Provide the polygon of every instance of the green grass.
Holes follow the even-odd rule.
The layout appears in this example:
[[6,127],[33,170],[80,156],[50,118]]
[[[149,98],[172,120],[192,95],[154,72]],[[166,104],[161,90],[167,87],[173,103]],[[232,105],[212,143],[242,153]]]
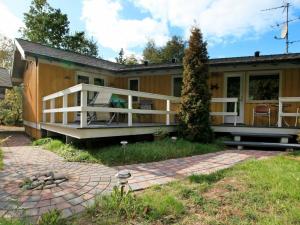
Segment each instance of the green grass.
[[2,149],[0,147],[0,170],[2,170],[4,166],[3,159],[4,156],[3,153]]
[[72,224],[83,224],[87,225],[94,224],[146,224],[233,224],[290,225],[300,225],[300,162],[296,160],[300,153],[295,153],[287,157],[288,156],[280,156],[264,160],[251,160],[235,166],[233,168],[220,171],[207,175],[194,175],[184,180],[174,182],[161,186],[156,186],[136,194],[128,194],[122,199],[118,191],[112,194],[101,198],[84,214],[74,220],[68,221]]
[[183,139],[179,139],[175,142],[167,138],[163,140],[150,142],[141,142],[128,144],[126,148],[122,149],[120,145],[106,147],[99,149],[80,149],[73,146],[65,144],[59,140],[54,140],[47,138],[35,141],[33,144],[42,146],[46,149],[56,153],[69,161],[90,162],[100,163],[111,166],[139,163],[151,162],[183,157],[208,153],[220,151],[224,149],[224,147],[219,140],[218,142],[211,144],[203,144],[191,142]]

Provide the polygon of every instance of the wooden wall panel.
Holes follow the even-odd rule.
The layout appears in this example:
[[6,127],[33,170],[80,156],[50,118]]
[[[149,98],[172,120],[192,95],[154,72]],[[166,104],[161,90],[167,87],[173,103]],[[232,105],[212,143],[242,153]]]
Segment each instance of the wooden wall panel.
[[[38,93],[38,121],[41,122],[42,120],[42,97],[46,96],[48,95],[62,90],[75,85],[75,71],[70,69],[65,68],[54,65],[40,63],[39,66],[38,84],[39,88]],[[68,97],[68,105],[73,106],[75,101],[74,94]],[[56,113],[56,119],[55,117],[56,122],[62,122],[62,113]],[[56,99],[56,107],[62,107],[62,97]],[[68,119],[71,123],[74,119],[74,113],[68,113]],[[49,119],[49,114],[46,118]]]
[[[208,83],[210,89],[213,85],[215,88],[211,90],[212,99],[213,98],[220,98],[224,97],[224,74],[219,72],[214,72],[210,74],[209,82]],[[216,112],[224,111],[223,110],[223,103],[212,103],[211,106],[211,111]],[[213,116],[212,119],[212,124],[214,124],[214,125],[223,123],[223,117],[219,116]]]

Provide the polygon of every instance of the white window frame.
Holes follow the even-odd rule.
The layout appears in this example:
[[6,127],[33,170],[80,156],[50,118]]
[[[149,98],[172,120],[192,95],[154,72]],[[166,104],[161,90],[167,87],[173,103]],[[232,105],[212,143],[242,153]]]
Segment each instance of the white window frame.
[[[174,80],[177,78],[182,78],[182,82],[183,80],[183,76],[179,75],[174,75],[173,77],[172,75],[171,84],[171,92],[170,92],[172,96],[176,96],[174,94]],[[182,96],[177,96],[180,97]]]
[[[128,90],[130,90],[130,81],[135,80],[139,81],[138,82],[138,90],[136,91],[140,91],[140,78],[138,77],[134,77],[136,78],[129,78],[128,81]],[[132,101],[135,102],[139,102],[140,101],[139,97],[137,97],[137,101]]]
[[247,73],[246,80],[246,102],[249,103],[278,103],[279,99],[269,100],[253,100],[249,99],[249,86],[250,76],[255,76],[270,75],[274,75],[278,74],[279,76],[279,90],[278,97],[281,97],[282,89],[282,71],[276,70],[270,70],[266,71],[252,71]]

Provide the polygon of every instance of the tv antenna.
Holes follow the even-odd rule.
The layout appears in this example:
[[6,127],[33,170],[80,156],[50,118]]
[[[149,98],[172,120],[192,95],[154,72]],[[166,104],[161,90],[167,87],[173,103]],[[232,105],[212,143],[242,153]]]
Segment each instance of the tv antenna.
[[[289,9],[291,6],[292,5],[288,2],[287,2],[282,5],[277,7],[270,8],[262,10],[263,11],[271,11],[281,9],[283,9],[283,13],[286,12],[286,19],[284,22],[275,24],[277,27],[282,26],[281,35],[280,37],[275,36],[274,38],[277,40],[285,40],[286,48],[286,53],[289,53],[289,45],[298,42],[300,42],[300,40],[293,41],[289,41],[289,23],[298,20],[300,20],[300,17],[289,19]],[[274,27],[276,26],[271,26]]]

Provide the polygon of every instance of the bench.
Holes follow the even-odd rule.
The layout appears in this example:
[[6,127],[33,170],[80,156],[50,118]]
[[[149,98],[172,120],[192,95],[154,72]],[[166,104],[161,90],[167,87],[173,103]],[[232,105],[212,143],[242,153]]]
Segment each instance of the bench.
[[277,143],[259,142],[255,142],[237,141],[224,141],[224,144],[230,146],[237,146],[254,147],[271,148],[275,148],[292,149],[300,149],[300,144],[282,143]]

